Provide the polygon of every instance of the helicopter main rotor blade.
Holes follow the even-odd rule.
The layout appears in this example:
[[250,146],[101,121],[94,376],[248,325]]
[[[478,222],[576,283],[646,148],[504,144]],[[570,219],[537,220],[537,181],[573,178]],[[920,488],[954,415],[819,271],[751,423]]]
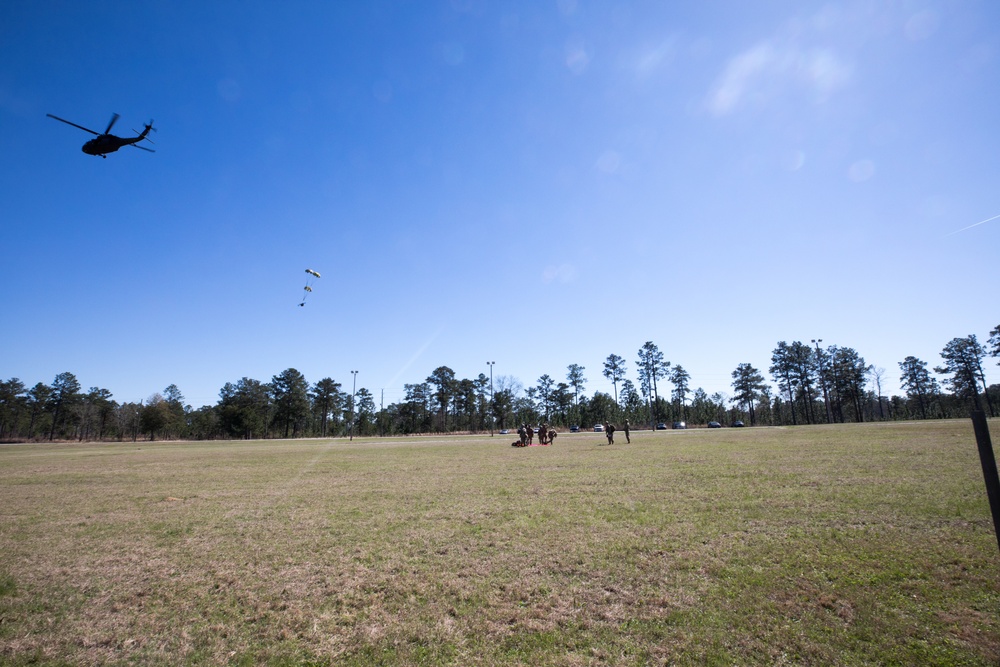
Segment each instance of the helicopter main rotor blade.
[[104,134],[109,134],[113,126],[119,118],[119,114],[114,113]]
[[131,146],[138,149],[153,153],[157,151],[143,147],[136,144],[128,144]]
[[45,114],[49,117],[65,123],[95,135],[101,136],[99,133],[90,129],[51,114]]
[[[156,144],[147,136],[142,139],[152,144]],[[137,134],[137,135],[142,133],[133,129],[131,130]],[[157,129],[151,127],[150,129],[154,131]]]

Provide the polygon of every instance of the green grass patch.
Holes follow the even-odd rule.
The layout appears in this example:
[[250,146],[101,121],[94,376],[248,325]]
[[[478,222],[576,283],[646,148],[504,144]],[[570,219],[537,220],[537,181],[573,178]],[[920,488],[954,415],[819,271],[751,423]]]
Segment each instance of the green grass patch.
[[0,597],[14,595],[17,590],[16,581],[10,574],[0,573]]
[[994,665],[1000,660],[1000,562],[970,423],[953,421],[779,428],[637,432],[629,445],[601,446],[602,434],[564,434],[552,448],[515,449],[501,438],[477,437],[92,445],[21,445],[0,451],[0,664],[213,665],[599,665],[859,664]]

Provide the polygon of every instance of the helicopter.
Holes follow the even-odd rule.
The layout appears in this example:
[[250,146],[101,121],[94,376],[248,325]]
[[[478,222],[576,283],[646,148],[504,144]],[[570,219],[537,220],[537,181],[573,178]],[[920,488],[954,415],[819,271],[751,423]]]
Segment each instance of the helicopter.
[[51,118],[63,122],[95,135],[97,136],[83,144],[82,151],[87,154],[106,158],[108,153],[114,152],[123,146],[129,145],[150,152],[156,152],[150,149],[137,145],[141,141],[145,139],[151,130],[155,131],[151,121],[144,125],[144,130],[135,138],[124,138],[109,134],[120,115],[115,112],[103,134],[51,114],[46,115]]

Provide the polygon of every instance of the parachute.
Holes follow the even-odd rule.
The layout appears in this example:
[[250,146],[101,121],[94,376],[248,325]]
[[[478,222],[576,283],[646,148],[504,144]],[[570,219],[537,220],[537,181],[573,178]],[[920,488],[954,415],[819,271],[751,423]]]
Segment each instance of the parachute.
[[313,292],[312,286],[315,284],[315,280],[321,278],[320,273],[308,268],[304,270],[309,276],[304,287],[304,293],[302,301],[298,305],[301,307],[305,305],[305,301],[309,294]]

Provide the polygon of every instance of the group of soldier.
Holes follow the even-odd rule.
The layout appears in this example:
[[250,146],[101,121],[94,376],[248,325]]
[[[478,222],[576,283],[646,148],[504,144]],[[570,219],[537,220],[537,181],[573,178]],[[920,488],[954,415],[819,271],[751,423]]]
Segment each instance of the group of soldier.
[[[517,446],[524,447],[533,445],[534,436],[536,429],[530,425],[522,424],[518,429],[519,441],[514,443],[513,446]],[[557,432],[549,427],[548,423],[543,423],[537,429],[540,445],[552,445],[557,436]]]
[[[603,424],[604,431],[608,441],[608,445],[614,445],[614,434],[617,429],[614,424],[606,421]],[[626,442],[630,444],[630,424],[628,420],[625,420],[622,429],[626,438]]]
[[[520,447],[524,447],[533,445],[534,435],[537,429],[540,445],[550,445],[554,443],[557,433],[554,429],[550,428],[547,423],[543,423],[536,429],[530,425],[522,424],[518,429],[519,440],[512,443],[512,446]],[[604,421],[603,428],[609,445],[614,445],[614,434],[617,429],[614,424]],[[625,420],[622,429],[626,438],[626,442],[630,444],[630,425],[628,420]]]

